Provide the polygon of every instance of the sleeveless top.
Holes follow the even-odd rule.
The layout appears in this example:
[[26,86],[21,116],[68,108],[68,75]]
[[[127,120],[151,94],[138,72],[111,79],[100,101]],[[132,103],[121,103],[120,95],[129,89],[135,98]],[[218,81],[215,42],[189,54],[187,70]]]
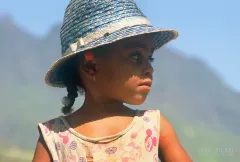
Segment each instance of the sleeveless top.
[[158,162],[158,145],[160,130],[160,110],[147,110],[140,114],[138,110],[130,125],[124,130],[115,135],[98,138],[90,138],[80,134],[73,129],[62,116],[43,123],[39,123],[39,130],[43,137],[51,155],[53,162],[87,162],[87,157],[92,157],[94,162]]

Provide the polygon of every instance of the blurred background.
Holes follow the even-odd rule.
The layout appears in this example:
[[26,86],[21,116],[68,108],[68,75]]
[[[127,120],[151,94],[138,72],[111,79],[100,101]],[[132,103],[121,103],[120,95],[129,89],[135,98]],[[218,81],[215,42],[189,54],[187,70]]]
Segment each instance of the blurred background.
[[[179,1],[173,0],[164,1],[160,0],[136,0],[138,5],[153,24],[163,28],[172,28],[179,31],[179,38],[156,52],[154,65],[155,71],[153,89],[144,105],[140,106],[140,109],[159,109],[172,123],[183,145],[195,162],[240,162],[240,72],[240,48],[239,44],[240,30],[240,2],[236,0],[203,0],[199,1],[183,0]],[[43,0],[39,1],[27,0],[0,0],[0,79],[0,88],[1,92],[0,103],[0,162],[26,162],[32,159],[38,135],[37,124],[44,121],[61,115],[61,98],[66,95],[66,90],[48,87],[44,82],[44,76],[48,68],[61,55],[60,38],[59,34],[65,8],[70,0]],[[80,107],[84,97],[79,97],[75,107]]]

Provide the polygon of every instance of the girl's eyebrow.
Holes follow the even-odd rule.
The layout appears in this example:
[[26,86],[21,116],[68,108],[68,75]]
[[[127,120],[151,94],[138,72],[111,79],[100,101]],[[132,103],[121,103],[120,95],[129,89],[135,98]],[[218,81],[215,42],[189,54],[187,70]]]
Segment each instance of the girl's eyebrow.
[[[135,43],[127,43],[125,46],[125,48],[129,49],[130,48],[141,48],[147,50],[149,49],[148,46],[145,44],[137,42],[133,42]],[[151,51],[152,54],[154,51],[154,49],[153,48],[150,49]]]

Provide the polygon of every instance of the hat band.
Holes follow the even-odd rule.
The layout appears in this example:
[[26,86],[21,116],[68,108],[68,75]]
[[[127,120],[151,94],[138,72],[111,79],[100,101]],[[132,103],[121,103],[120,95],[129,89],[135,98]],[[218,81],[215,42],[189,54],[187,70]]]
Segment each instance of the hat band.
[[100,38],[104,36],[106,36],[119,30],[123,28],[129,27],[137,25],[151,25],[150,21],[147,18],[143,17],[131,17],[129,18],[125,18],[112,24],[107,25],[106,27],[102,28],[99,29],[94,32],[90,33],[84,37],[78,39],[78,41],[74,43],[70,44],[69,48],[66,51],[63,55],[64,56],[74,53],[79,47],[84,46],[91,42]]

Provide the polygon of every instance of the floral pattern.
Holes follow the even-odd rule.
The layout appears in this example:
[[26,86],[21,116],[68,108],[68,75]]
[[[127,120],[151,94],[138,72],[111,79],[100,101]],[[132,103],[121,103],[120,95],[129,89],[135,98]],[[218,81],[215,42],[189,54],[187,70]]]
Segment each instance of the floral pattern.
[[153,147],[157,145],[157,141],[156,137],[152,137],[152,130],[148,129],[147,129],[146,133],[147,135],[145,139],[145,147],[148,152],[151,152],[153,148]]
[[124,147],[124,151],[121,156],[122,162],[130,162],[137,161],[141,158],[142,154],[142,152],[141,147],[134,145],[136,144],[132,142],[130,143],[126,146]]
[[43,133],[46,143],[50,151],[55,162],[87,162],[87,157],[92,157],[95,162],[105,162],[109,161],[126,162],[158,162],[158,141],[159,127],[157,122],[160,121],[157,117],[156,111],[146,111],[137,121],[133,127],[118,138],[109,142],[104,139],[104,142],[95,142],[86,141],[73,134],[67,125],[58,118],[54,120],[40,124],[40,128]]
[[66,126],[62,126],[59,128],[59,132],[58,135],[62,140],[63,144],[67,144],[69,141],[69,137],[68,136],[70,133],[67,127]]
[[117,147],[110,147],[106,149],[105,152],[110,155],[115,153],[117,151]]

